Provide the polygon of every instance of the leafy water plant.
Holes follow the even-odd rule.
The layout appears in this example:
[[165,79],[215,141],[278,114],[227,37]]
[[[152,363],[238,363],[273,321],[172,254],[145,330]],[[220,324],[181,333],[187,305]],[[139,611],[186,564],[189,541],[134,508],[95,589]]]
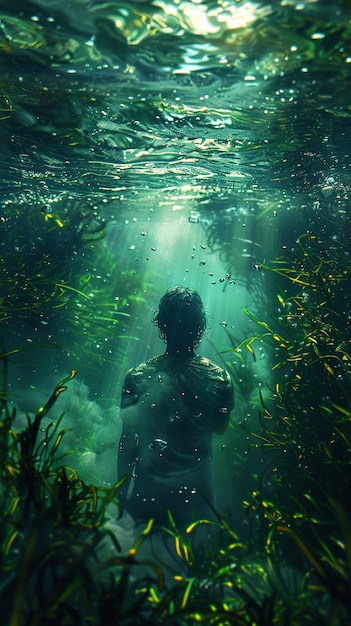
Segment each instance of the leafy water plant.
[[0,320],[6,324],[9,336],[13,336],[20,345],[27,339],[26,333],[30,333],[32,341],[54,341],[75,357],[85,360],[86,366],[91,367],[102,361],[118,360],[118,351],[122,349],[123,342],[128,335],[126,331],[130,315],[138,299],[137,293],[143,292],[143,274],[124,269],[109,249],[104,238],[105,222],[98,214],[94,202],[73,200],[56,204],[29,207],[26,217],[10,203],[5,209],[0,227],[2,238],[0,250]]
[[309,233],[298,238],[296,247],[269,266],[262,266],[263,271],[272,271],[279,279],[277,290],[277,312],[270,321],[262,321],[250,315],[262,331],[242,342],[254,356],[257,344],[268,343],[273,354],[270,395],[268,400],[261,395],[261,430],[249,433],[254,444],[271,452],[264,473],[258,477],[257,488],[246,503],[259,519],[258,531],[269,555],[283,554],[286,561],[299,568],[309,568],[313,574],[312,588],[320,599],[326,624],[346,624],[350,617],[351,545],[350,501],[348,495],[351,473],[351,355],[350,322],[351,298],[349,287],[351,263],[347,242],[327,246],[318,236]]
[[[113,597],[115,602],[115,608],[112,616],[121,618],[120,623],[130,623],[129,618],[145,599],[145,590],[134,597],[133,592],[142,585],[131,577],[132,566],[138,562],[135,556],[149,529],[145,530],[135,543],[132,550],[123,556],[117,537],[108,527],[103,527],[108,506],[114,500],[119,487],[118,483],[109,489],[85,484],[73,469],[64,465],[53,465],[66,429],[60,429],[61,420],[48,426],[42,439],[37,438],[43,420],[66,387],[66,383],[77,375],[75,371],[58,383],[48,400],[21,432],[17,433],[11,428],[17,412],[14,408],[10,409],[6,400],[7,372],[7,359],[14,354],[8,352],[1,355],[4,364],[3,385],[0,410],[0,541],[1,558],[0,579],[0,605],[4,622],[10,626],[56,624],[115,623],[104,620],[100,621]],[[155,576],[143,576],[142,587],[148,589],[151,581],[162,583],[160,571],[156,565],[151,567]],[[109,551],[103,550],[106,542],[111,546]]]

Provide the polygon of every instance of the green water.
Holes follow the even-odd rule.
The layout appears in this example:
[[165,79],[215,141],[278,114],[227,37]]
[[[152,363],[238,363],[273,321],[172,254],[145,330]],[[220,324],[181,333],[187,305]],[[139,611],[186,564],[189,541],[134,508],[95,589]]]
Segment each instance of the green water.
[[[276,482],[272,446],[252,448],[249,431],[260,431],[262,417],[298,420],[321,406],[327,419],[334,410],[344,422],[350,421],[349,348],[349,256],[351,7],[349,2],[274,0],[267,4],[232,0],[103,2],[99,0],[11,0],[2,0],[0,8],[0,192],[0,315],[3,352],[20,349],[9,361],[7,399],[16,410],[34,415],[61,379],[74,369],[79,371],[66,393],[60,395],[45,424],[65,413],[66,447],[75,451],[70,460],[86,480],[111,486],[116,480],[115,457],[120,428],[118,410],[121,386],[126,369],[164,350],[151,321],[161,294],[177,283],[199,290],[209,317],[209,328],[198,351],[228,368],[234,380],[236,401],[231,430],[215,440],[217,494],[221,513],[230,512],[235,530],[250,539],[254,523],[241,504],[257,486],[256,478],[268,467],[262,480],[269,498],[278,487],[298,493],[300,465],[292,463]],[[318,450],[329,446],[333,437],[310,418],[298,426],[307,442],[321,440]],[[279,402],[281,386],[294,375],[292,399],[274,409],[270,403]],[[292,440],[304,448],[304,437],[290,431],[276,447],[283,457]],[[256,344],[244,341],[268,329],[254,321],[268,323],[273,339]],[[296,259],[297,239],[306,232],[320,243],[307,245]],[[270,271],[276,258],[290,255],[284,276]],[[302,380],[308,374],[300,403],[294,404],[296,381]],[[324,302],[332,323],[317,315]],[[321,268],[326,270],[316,288],[310,284]],[[17,429],[25,426],[25,416],[17,414]],[[325,364],[322,375],[313,369],[316,362]],[[295,327],[302,331],[293,346]],[[349,463],[341,451],[339,464]],[[318,342],[324,340],[327,347],[323,353]]]

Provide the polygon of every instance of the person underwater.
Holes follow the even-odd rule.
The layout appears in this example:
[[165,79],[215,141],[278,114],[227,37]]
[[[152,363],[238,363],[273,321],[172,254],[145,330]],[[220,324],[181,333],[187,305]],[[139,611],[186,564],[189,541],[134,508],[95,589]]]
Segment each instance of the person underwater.
[[184,528],[196,519],[214,519],[215,497],[212,468],[212,433],[221,434],[226,430],[234,404],[234,395],[232,381],[227,371],[207,358],[197,355],[195,351],[206,329],[207,321],[202,301],[198,293],[192,289],[178,286],[168,290],[161,299],[153,321],[166,345],[166,353],[154,357],[129,370],[124,381],[121,400],[121,414],[122,428],[118,456],[118,477],[127,476],[119,492],[119,500],[124,510],[132,517],[135,524],[145,523],[152,517],[157,525],[167,525],[169,510],[178,528]]

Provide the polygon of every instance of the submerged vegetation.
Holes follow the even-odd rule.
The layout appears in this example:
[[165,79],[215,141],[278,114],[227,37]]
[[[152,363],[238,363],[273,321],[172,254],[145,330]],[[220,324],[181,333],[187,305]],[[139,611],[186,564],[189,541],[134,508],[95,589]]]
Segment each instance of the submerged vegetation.
[[351,535],[350,506],[347,494],[351,475],[351,351],[350,328],[351,295],[348,287],[351,268],[349,244],[347,233],[331,240],[309,233],[299,238],[294,249],[268,266],[262,266],[262,271],[272,271],[277,278],[277,313],[270,322],[255,319],[262,332],[245,340],[242,344],[256,358],[256,345],[268,344],[273,355],[271,398],[261,396],[261,432],[249,433],[269,452],[270,460],[258,481],[257,488],[245,505],[254,511],[260,521],[257,530],[268,554],[283,554],[285,559],[300,568],[307,564],[317,579],[314,587],[329,618],[326,623],[346,623],[351,609],[349,600],[351,553]]
[[[86,366],[95,367],[100,361],[116,361],[116,353],[120,348],[116,343],[117,338],[120,345],[127,335],[127,323],[135,303],[142,298],[136,294],[143,292],[143,274],[125,269],[108,248],[105,238],[105,220],[99,215],[96,204],[88,199],[54,203],[50,205],[34,206],[28,209],[26,218],[22,217],[15,203],[10,203],[4,208],[0,228],[1,237],[0,280],[0,321],[8,328],[8,335],[16,336],[16,345],[21,345],[29,332],[31,341],[58,344],[76,358],[84,359]],[[81,329],[77,336],[77,328]]]
[[[351,408],[350,293],[348,288],[351,266],[349,251],[343,240],[328,247],[316,236],[309,234],[300,237],[294,249],[261,270],[277,275],[277,311],[272,320],[253,319],[260,331],[238,346],[255,359],[259,344],[270,345],[272,357],[271,394],[259,392],[261,429],[254,432],[244,423],[251,445],[267,455],[266,469],[256,477],[256,487],[242,504],[252,519],[252,536],[243,542],[220,514],[215,522],[195,521],[182,537],[170,518],[169,528],[156,530],[150,521],[132,548],[124,552],[119,541],[118,521],[110,520],[109,507],[114,503],[114,517],[119,516],[118,484],[108,489],[87,484],[66,463],[67,457],[59,458],[61,442],[66,435],[60,421],[49,425],[40,441],[37,436],[43,420],[76,371],[60,382],[47,402],[18,434],[12,429],[16,411],[7,404],[7,361],[16,354],[2,353],[4,377],[0,420],[1,539],[0,604],[5,623],[14,626],[113,624],[163,624],[175,626],[198,623],[222,625],[295,625],[346,626],[350,622],[351,528],[348,492],[351,476]],[[168,546],[173,564],[163,562],[162,551],[155,550],[152,558],[143,556],[143,548],[150,539]]]

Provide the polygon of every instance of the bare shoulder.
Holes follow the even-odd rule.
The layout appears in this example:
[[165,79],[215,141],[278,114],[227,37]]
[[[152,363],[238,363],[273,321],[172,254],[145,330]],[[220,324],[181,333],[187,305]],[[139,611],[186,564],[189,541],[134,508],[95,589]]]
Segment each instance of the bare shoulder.
[[205,357],[201,356],[197,356],[193,361],[192,366],[197,369],[209,378],[225,386],[227,385],[231,385],[231,378],[227,370],[216,363]]
[[126,374],[122,390],[122,404],[127,405],[125,404],[135,403],[149,385],[152,378],[156,377],[160,368],[158,361],[159,357],[155,357],[143,362],[136,366],[129,369]]

